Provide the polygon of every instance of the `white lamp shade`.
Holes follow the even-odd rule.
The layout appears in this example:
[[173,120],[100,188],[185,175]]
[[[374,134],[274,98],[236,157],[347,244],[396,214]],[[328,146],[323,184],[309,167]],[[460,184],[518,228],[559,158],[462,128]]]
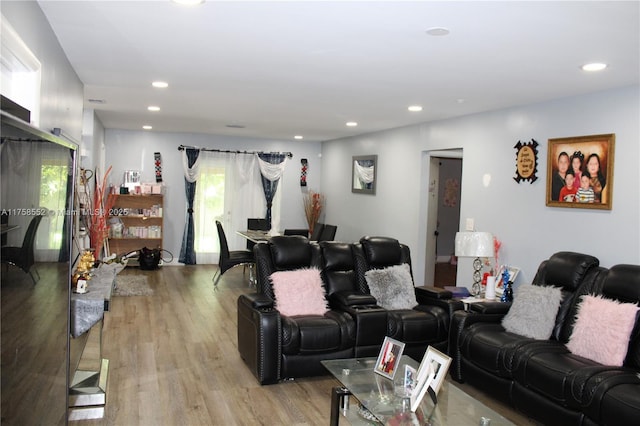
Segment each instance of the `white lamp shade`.
[[494,243],[492,234],[488,232],[457,232],[455,238],[455,255],[459,257],[494,257]]

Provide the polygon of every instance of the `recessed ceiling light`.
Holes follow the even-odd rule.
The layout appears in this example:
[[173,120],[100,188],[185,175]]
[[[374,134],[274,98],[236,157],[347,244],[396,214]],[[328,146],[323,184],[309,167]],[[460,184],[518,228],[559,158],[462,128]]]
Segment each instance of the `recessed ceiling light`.
[[150,125],[144,125],[141,127],[145,130],[151,130],[153,127]]
[[294,139],[300,140],[303,139],[303,136],[301,135],[296,135],[295,134]]
[[189,6],[193,6],[198,5],[204,3],[205,0],[170,0],[173,2],[179,5]]
[[601,63],[589,63],[582,66],[582,70],[587,71],[599,71],[604,69],[607,68],[607,64]]
[[450,34],[450,30],[446,28],[442,27],[433,27],[426,30],[426,33],[432,36],[443,36],[448,35]]
[[160,111],[160,107],[158,106],[150,106],[147,108],[150,112],[151,111],[155,112]]
[[408,107],[408,111],[415,112],[419,112],[423,110],[422,106],[418,105],[413,105]]
[[355,127],[359,124],[356,122],[351,121],[346,123],[346,126],[353,127]]
[[227,124],[226,126],[227,128],[242,129],[246,128],[246,126],[239,124]]
[[465,99],[461,98],[459,98],[455,101],[459,104],[461,104],[465,103]]
[[156,88],[166,88],[168,87],[168,83],[163,81],[154,81],[153,83],[152,81],[152,86]]

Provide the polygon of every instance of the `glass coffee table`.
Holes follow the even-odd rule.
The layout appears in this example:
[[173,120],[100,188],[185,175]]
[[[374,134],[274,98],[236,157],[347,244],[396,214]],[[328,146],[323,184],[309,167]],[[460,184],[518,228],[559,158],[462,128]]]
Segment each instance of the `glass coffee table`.
[[[435,405],[427,393],[415,413],[411,411],[408,399],[403,393],[402,378],[405,364],[417,369],[420,364],[406,355],[402,355],[394,380],[389,379],[373,372],[377,357],[328,360],[322,361],[323,366],[343,385],[333,388],[332,394],[330,426],[338,425],[341,413],[353,425],[366,424],[411,425],[515,425],[513,423],[447,381],[443,383],[437,396],[437,403]],[[354,404],[350,404],[350,395],[357,399]]]

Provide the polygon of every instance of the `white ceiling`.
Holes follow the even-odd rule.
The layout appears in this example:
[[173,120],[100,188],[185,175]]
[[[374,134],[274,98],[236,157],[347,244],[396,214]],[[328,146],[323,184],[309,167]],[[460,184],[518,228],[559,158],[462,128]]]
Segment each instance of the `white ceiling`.
[[[145,123],[153,126],[153,131],[208,133],[290,140],[297,134],[312,141],[333,139],[418,123],[638,84],[640,79],[640,2],[628,2],[525,2],[347,1],[223,2],[209,0],[200,6],[187,8],[166,1],[38,1],[79,77],[85,85],[85,107],[94,108],[104,127],[140,130]],[[601,73],[585,73],[579,66],[590,61],[606,62],[610,66]],[[425,34],[430,27],[446,27],[451,33],[445,37]],[[152,80],[166,80],[170,87],[162,90],[151,88]],[[406,110],[413,103],[425,107],[417,114]],[[160,105],[161,112],[147,112],[147,105]],[[346,121],[358,121],[356,128],[345,127]],[[89,103],[87,99],[103,99],[105,104]],[[245,125],[241,130],[227,125]]]

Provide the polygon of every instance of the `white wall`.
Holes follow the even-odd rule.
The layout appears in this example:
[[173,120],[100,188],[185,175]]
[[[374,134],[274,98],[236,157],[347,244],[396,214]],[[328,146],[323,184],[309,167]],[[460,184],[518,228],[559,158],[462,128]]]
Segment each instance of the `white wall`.
[[181,152],[177,149],[179,145],[195,146],[203,148],[256,151],[291,151],[294,157],[289,160],[278,191],[282,190],[281,228],[307,228],[302,202],[303,189],[299,185],[301,168],[300,159],[307,158],[309,162],[307,177],[308,189],[319,190],[322,176],[322,165],[320,157],[321,144],[313,142],[294,142],[199,134],[167,133],[107,129],[105,135],[106,167],[113,166],[109,181],[117,186],[122,185],[124,170],[142,170],[142,181],[155,183],[154,152],[160,152],[162,156],[163,182],[166,188],[164,212],[164,225],[163,246],[173,254],[176,262],[179,255],[185,223],[186,204]]
[[59,128],[76,142],[80,142],[82,134],[83,106],[83,93],[84,87],[68,61],[41,9],[35,1],[25,1],[21,2],[5,1],[2,4],[2,14],[41,63],[42,69],[41,77],[40,116],[40,129],[49,132],[55,128]]
[[[323,190],[326,194],[328,207],[326,221],[338,225],[338,238],[352,242],[367,234],[391,236],[411,247],[416,284],[423,284],[426,230],[428,151],[463,148],[463,163],[460,223],[462,228],[466,218],[475,218],[476,229],[494,233],[503,243],[500,262],[523,268],[517,283],[531,281],[539,263],[557,251],[568,250],[592,254],[606,267],[619,263],[640,263],[640,132],[639,127],[640,107],[639,86],[610,91],[402,128],[323,143]],[[552,138],[597,134],[616,133],[612,211],[545,207],[547,152],[547,139]],[[350,193],[351,156],[378,154],[377,194],[373,196]],[[515,143],[538,140],[538,181],[515,183]],[[471,278],[470,262],[460,261],[458,285],[468,285]],[[482,178],[487,173],[492,175],[491,185],[483,187]]]

